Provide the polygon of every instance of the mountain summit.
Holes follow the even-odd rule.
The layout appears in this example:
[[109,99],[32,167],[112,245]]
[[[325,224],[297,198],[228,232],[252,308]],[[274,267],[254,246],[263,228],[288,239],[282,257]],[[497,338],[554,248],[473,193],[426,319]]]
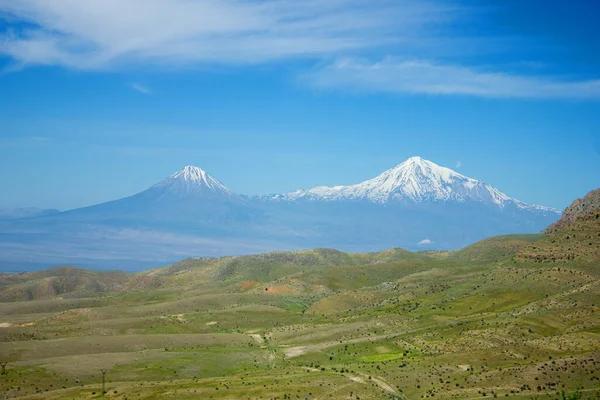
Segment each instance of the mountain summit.
[[149,191],[159,191],[166,195],[174,195],[180,197],[201,197],[209,199],[215,199],[230,200],[237,197],[231,190],[205,171],[198,167],[190,165],[171,175],[162,181],[152,186]]
[[130,224],[137,227],[144,226],[158,227],[167,230],[202,227],[208,233],[211,229],[206,228],[207,224],[217,226],[226,221],[232,221],[245,218],[244,200],[201,168],[193,166],[186,166],[158,183],[143,191],[128,197],[84,208],[68,211],[63,214],[71,218],[75,217],[79,220],[104,221],[120,226]]
[[317,200],[330,201],[353,200],[366,200],[374,203],[383,204],[390,202],[413,202],[417,203],[432,202],[454,202],[458,203],[473,202],[494,205],[500,208],[504,208],[509,205],[513,205],[521,209],[547,211],[559,213],[559,211],[546,207],[529,205],[518,200],[512,198],[486,183],[462,175],[455,171],[419,157],[411,157],[402,163],[369,180],[349,186],[317,187],[307,190],[300,190],[279,196],[279,198],[292,201],[299,200]]

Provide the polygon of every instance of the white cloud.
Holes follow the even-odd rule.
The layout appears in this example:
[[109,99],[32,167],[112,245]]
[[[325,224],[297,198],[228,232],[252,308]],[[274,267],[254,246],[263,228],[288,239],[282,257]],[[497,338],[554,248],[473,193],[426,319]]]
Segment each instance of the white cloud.
[[146,86],[141,84],[135,83],[130,83],[129,86],[133,89],[140,93],[147,95],[153,94],[152,93],[152,91]]
[[485,71],[462,66],[438,64],[426,61],[405,61],[390,57],[377,62],[354,59],[343,59],[314,71],[307,77],[316,87],[329,88],[342,88],[361,91],[441,95],[462,95],[495,98],[564,98],[585,99],[600,98],[600,80],[574,81],[552,78],[544,78],[490,71]]
[[[436,0],[224,0],[0,0],[0,24],[6,27],[0,34],[0,54],[13,61],[13,65],[5,65],[6,72],[30,65],[55,65],[82,70],[108,70],[140,65],[175,66],[260,64],[279,60],[302,59],[322,60],[337,56],[339,61],[318,68],[308,75],[313,85],[324,88],[339,88],[359,91],[474,96],[494,98],[600,98],[600,80],[577,80],[516,74],[478,68],[420,59],[433,56],[455,56],[472,51],[471,55],[496,51],[502,52],[520,44],[516,42],[504,43],[507,38],[455,37],[456,27],[469,18],[481,17],[482,10]],[[355,57],[388,54],[403,55],[403,59],[390,57],[372,63]]]
[[457,161],[456,166],[456,168],[460,168],[462,164],[461,161]]
[[[424,34],[434,25],[452,19],[449,8],[437,5],[434,1],[384,0],[256,0],[252,1],[228,0],[0,0],[0,21],[7,21],[8,32],[0,36],[0,51],[22,65],[34,64],[59,65],[81,69],[103,69],[122,64],[143,62],[173,65],[214,62],[223,63],[257,63],[288,58],[314,57],[376,47]],[[26,28],[16,24],[11,22],[27,22]]]
[[421,241],[417,244],[420,245],[429,245],[433,243],[434,242],[429,239],[425,239]]

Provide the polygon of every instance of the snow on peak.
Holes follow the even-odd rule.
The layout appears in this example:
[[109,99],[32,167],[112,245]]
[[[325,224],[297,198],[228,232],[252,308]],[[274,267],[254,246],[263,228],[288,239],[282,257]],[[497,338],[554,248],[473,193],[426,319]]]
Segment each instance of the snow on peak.
[[542,211],[554,211],[546,207],[531,206],[510,197],[500,191],[485,183],[465,176],[417,156],[410,158],[372,179],[351,186],[317,187],[303,191],[296,191],[279,197],[288,200],[322,200],[326,201],[345,200],[365,200],[376,203],[384,204],[392,201],[399,202],[446,202],[451,201],[458,202],[473,201],[481,203],[493,204],[501,208],[512,202],[519,208],[528,209],[533,208]]
[[234,195],[232,191],[205,171],[196,166],[188,165],[179,171],[169,176],[169,177],[155,185],[151,188],[160,188],[167,189],[171,192],[175,192],[180,194],[187,193],[209,193],[218,194],[226,197]]
[[212,177],[199,167],[188,165],[182,169],[171,176],[172,178],[177,179],[182,179],[188,181],[200,183],[207,183],[209,179],[212,179]]

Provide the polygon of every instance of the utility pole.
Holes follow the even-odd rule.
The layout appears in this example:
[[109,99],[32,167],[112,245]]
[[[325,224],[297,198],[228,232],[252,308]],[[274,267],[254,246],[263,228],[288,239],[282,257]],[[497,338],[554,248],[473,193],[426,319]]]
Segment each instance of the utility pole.
[[102,374],[102,396],[104,396],[106,392],[105,389],[105,376],[108,370],[106,369],[100,369],[100,370]]

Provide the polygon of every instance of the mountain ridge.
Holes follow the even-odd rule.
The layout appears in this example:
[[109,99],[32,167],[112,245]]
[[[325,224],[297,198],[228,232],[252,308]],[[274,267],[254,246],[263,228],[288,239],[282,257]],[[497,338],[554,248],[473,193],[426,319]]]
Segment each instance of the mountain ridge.
[[577,198],[564,212],[560,219],[544,230],[545,237],[541,240],[522,249],[517,256],[519,259],[540,262],[564,262],[568,261],[593,262],[600,260],[600,188],[589,192],[584,198]]
[[546,233],[551,233],[561,228],[562,227],[571,223],[585,214],[600,210],[600,188],[589,192],[582,198],[578,198],[568,207],[564,211],[560,219],[546,229]]

